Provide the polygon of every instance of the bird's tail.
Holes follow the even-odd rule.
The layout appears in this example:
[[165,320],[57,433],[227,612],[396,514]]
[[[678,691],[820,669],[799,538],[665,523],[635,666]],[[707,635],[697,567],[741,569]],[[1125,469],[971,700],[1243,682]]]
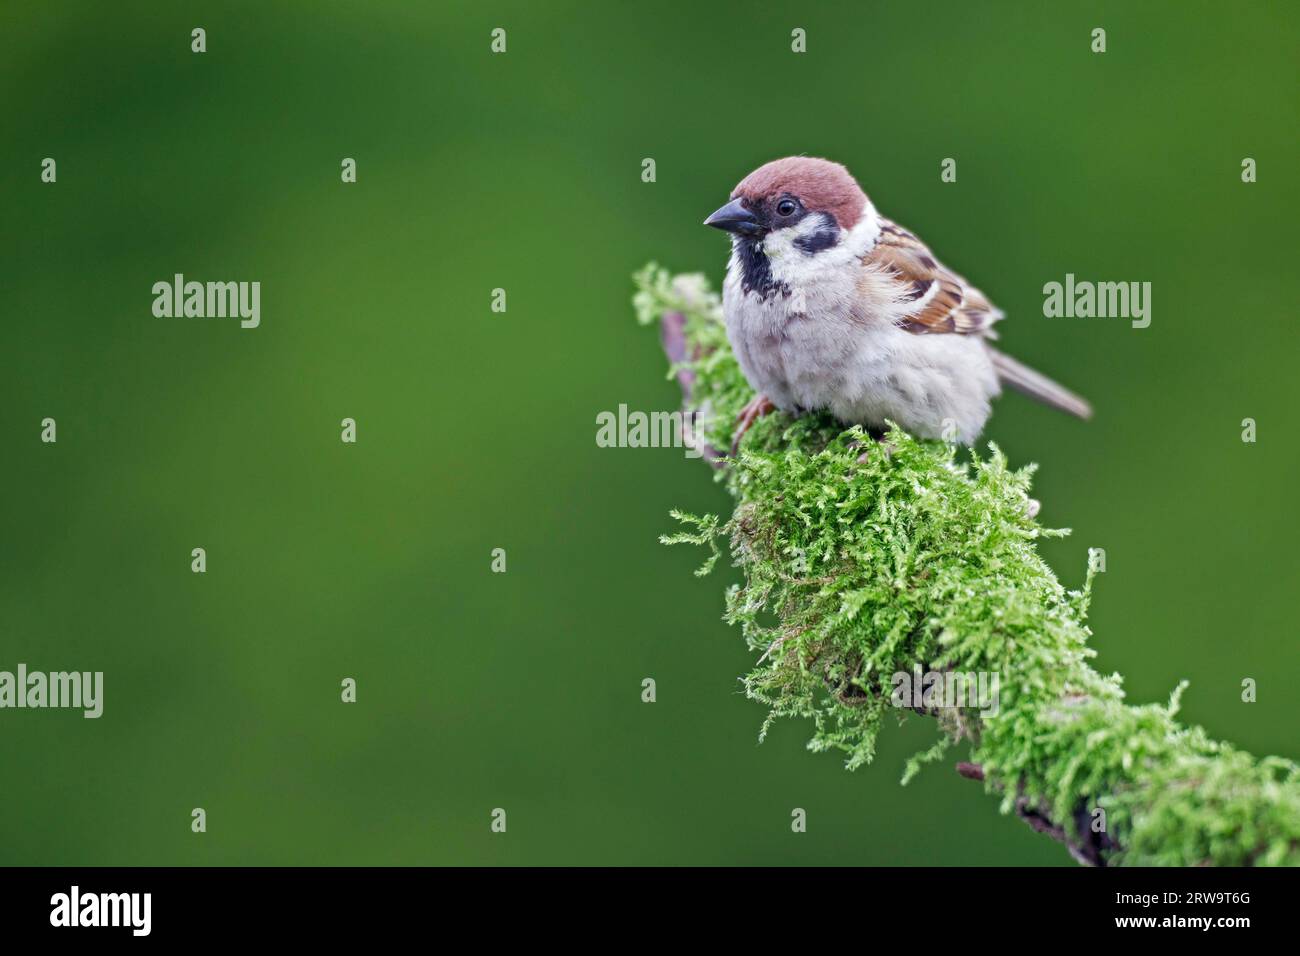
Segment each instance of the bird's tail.
[[1088,402],[1051,379],[1005,354],[990,347],[989,352],[999,378],[1003,383],[1028,396],[1049,406],[1086,420],[1092,416],[1092,408]]

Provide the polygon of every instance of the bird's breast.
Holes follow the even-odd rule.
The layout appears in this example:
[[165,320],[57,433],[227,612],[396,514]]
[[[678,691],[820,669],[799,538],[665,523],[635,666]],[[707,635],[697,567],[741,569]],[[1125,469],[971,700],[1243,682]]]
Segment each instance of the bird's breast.
[[724,309],[731,346],[750,384],[784,410],[824,408],[840,388],[846,368],[858,346],[859,335],[851,315],[827,288],[793,288],[789,296],[765,297],[746,292],[740,281],[729,278],[724,290]]

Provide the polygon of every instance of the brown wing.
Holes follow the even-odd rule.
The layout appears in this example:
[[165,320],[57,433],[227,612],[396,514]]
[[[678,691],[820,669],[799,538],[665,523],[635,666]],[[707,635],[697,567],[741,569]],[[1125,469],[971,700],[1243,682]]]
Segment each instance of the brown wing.
[[888,220],[881,219],[881,233],[876,245],[864,258],[865,263],[883,265],[905,286],[904,297],[917,301],[917,310],[900,322],[903,328],[918,334],[941,333],[976,334],[995,339],[992,324],[1004,316],[978,289],[971,286],[960,276],[943,266],[916,236]]

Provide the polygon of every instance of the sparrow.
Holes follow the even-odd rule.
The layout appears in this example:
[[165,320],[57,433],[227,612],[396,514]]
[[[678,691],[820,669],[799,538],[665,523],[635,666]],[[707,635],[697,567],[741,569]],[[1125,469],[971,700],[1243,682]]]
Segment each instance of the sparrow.
[[732,452],[753,421],[775,408],[797,415],[825,409],[846,425],[859,424],[878,436],[890,420],[917,437],[973,444],[991,413],[991,401],[1005,384],[1054,408],[1087,420],[1090,404],[1059,384],[989,345],[1002,314],[980,291],[947,267],[912,233],[880,215],[846,167],[822,158],[797,157],[780,158],[757,168],[738,183],[728,203],[710,215],[704,223],[730,233],[732,249],[723,290],[723,308],[728,338],[744,375],[758,395],[741,413]]

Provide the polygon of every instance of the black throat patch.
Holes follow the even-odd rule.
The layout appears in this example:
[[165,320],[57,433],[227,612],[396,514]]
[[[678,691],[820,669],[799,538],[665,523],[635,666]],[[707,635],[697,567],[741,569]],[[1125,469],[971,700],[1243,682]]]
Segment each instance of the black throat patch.
[[770,261],[762,250],[760,238],[736,236],[734,240],[735,253],[742,267],[742,289],[746,294],[755,293],[762,302],[779,295],[788,298],[791,294],[791,289],[786,283],[776,280],[772,274]]

